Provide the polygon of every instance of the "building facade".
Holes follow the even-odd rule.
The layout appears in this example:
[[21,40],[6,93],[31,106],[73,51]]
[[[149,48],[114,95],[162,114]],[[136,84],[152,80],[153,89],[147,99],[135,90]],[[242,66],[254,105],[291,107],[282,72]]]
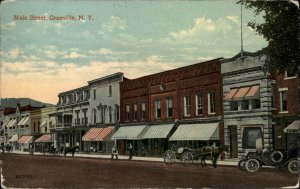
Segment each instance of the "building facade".
[[230,153],[227,155],[231,158],[237,158],[248,153],[250,151],[255,151],[258,144],[262,145],[262,147],[273,147],[274,143],[273,138],[273,128],[275,124],[273,117],[275,93],[274,89],[276,81],[271,76],[264,74],[263,67],[265,56],[262,51],[254,53],[243,52],[243,55],[239,54],[232,58],[228,59],[223,59],[221,69],[223,80],[223,90],[224,126],[224,134],[225,144],[230,146]]
[[[159,73],[146,76],[141,78],[124,80],[121,85],[121,127],[113,137],[118,142],[121,153],[125,153],[127,144],[132,142],[136,151],[141,147],[146,147],[149,154],[160,155],[172,145],[179,147],[182,146],[187,146],[195,148],[205,145],[210,145],[214,142],[219,143],[223,143],[223,124],[221,120],[223,110],[222,109],[221,65],[219,59],[213,60]],[[205,129],[209,130],[209,134],[203,134]],[[131,134],[135,132],[135,136]]]
[[[111,75],[96,79],[88,82],[88,85],[83,87],[60,93],[58,94],[59,101],[56,107],[56,112],[52,116],[56,116],[56,125],[55,130],[57,137],[57,145],[60,147],[79,146],[80,150],[85,151],[92,151],[103,152],[110,148],[112,142],[103,142],[103,138],[91,138],[85,134],[91,135],[96,134],[88,131],[94,127],[102,128],[107,127],[113,127],[118,124],[119,116],[119,103],[120,99],[119,92],[119,85],[123,78],[123,73],[116,73]],[[100,136],[100,131],[98,128],[97,132]],[[108,128],[109,133],[113,131]],[[107,138],[105,134],[105,138]]]

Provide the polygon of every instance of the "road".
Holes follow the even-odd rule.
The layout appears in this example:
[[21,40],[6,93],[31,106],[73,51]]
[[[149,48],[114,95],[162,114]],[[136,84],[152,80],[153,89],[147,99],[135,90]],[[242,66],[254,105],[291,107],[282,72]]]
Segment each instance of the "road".
[[219,166],[216,168],[209,166],[203,168],[200,166],[190,166],[176,165],[168,166],[161,162],[132,161],[126,160],[116,160],[89,158],[69,157],[37,156],[10,154],[5,154],[0,156],[2,163],[2,173],[5,180],[3,183],[6,187],[23,188],[35,188],[39,187],[44,188],[56,188],[58,187],[71,188],[139,188],[143,187],[158,188],[179,188],[201,188],[205,187],[214,188],[278,188],[288,186],[295,186],[298,180],[298,175],[293,175],[288,172],[267,168],[259,170],[255,175],[241,170],[234,166]]

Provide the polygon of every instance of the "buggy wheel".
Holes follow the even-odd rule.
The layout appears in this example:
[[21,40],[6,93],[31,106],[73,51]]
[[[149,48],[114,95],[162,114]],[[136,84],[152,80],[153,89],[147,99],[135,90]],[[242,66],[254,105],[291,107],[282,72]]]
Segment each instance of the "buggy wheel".
[[247,171],[253,173],[257,171],[258,171],[258,170],[260,166],[259,161],[256,159],[250,159],[246,162],[245,166]]
[[186,151],[186,152],[183,153],[181,157],[181,162],[185,165],[192,164],[193,162],[193,156],[191,152]]
[[247,160],[243,159],[238,162],[238,166],[239,170],[240,170],[244,171],[245,169],[246,161]]
[[292,159],[288,164],[288,169],[290,173],[294,174],[298,174],[299,172],[299,161],[296,159]]
[[164,154],[164,162],[168,165],[170,165],[175,162],[175,157],[176,159],[175,152],[171,150],[167,150]]

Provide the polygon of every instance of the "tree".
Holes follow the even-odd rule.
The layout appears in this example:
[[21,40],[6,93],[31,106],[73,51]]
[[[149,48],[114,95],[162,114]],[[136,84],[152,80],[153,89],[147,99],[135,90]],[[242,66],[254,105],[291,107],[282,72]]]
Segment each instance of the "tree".
[[291,73],[296,73],[298,69],[299,63],[300,51],[299,46],[299,8],[295,4],[289,1],[273,1],[258,0],[254,1],[241,1],[245,6],[245,8],[254,10],[255,15],[263,14],[264,23],[259,23],[255,20],[251,20],[247,25],[255,30],[258,34],[263,36],[268,42],[268,46],[264,49],[267,57],[265,62],[264,69],[266,72],[273,73],[277,70],[282,72],[287,71]]

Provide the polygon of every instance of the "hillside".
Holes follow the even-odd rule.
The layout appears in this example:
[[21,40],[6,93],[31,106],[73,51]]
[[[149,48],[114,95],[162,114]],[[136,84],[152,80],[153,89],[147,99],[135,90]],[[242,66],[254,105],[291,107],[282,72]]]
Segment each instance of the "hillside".
[[18,102],[21,106],[24,106],[29,105],[37,107],[41,107],[45,106],[46,107],[53,106],[52,104],[46,103],[41,102],[33,99],[27,98],[2,98],[1,101],[0,105],[4,106],[5,107],[15,108]]

